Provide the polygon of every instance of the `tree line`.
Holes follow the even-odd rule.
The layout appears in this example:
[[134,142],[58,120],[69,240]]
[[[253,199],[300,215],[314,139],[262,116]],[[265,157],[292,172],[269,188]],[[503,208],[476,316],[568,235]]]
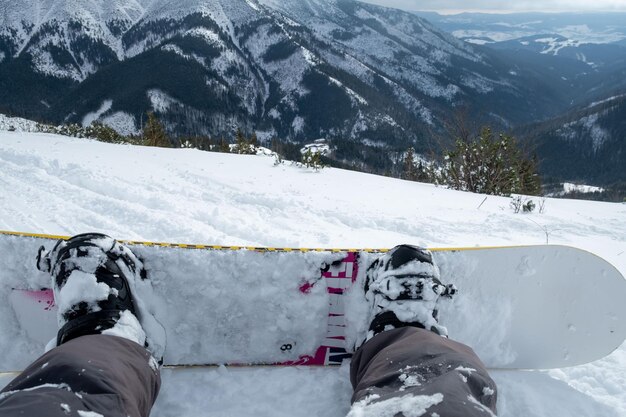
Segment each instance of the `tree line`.
[[[537,157],[524,150],[513,136],[502,133],[496,134],[488,127],[484,127],[476,133],[466,130],[456,134],[451,147],[444,148],[440,158],[435,157],[428,159],[418,157],[413,147],[409,147],[404,153],[404,157],[387,165],[383,174],[408,180],[432,183],[449,187],[453,189],[493,195],[509,195],[514,194],[541,195],[541,185]],[[39,126],[42,131],[77,137],[87,137],[110,143],[120,143],[169,148],[174,147],[199,149],[205,151],[241,154],[256,154],[259,145],[256,133],[245,135],[241,129],[237,129],[233,138],[202,136],[184,136],[176,138],[171,137],[155,114],[150,112],[140,134],[128,136],[121,135],[109,126],[96,122],[85,128],[78,125],[52,126]],[[320,169],[327,165],[367,172],[372,172],[365,163],[360,165],[310,152],[301,153],[301,145],[273,138],[268,147],[278,155],[278,160],[298,161],[304,166]],[[376,153],[381,158],[389,158],[380,150]]]

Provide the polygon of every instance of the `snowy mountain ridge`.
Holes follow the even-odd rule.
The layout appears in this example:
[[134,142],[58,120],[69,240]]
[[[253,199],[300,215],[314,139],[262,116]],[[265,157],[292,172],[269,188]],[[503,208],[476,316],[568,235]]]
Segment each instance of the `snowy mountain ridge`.
[[[549,107],[550,99],[535,97],[521,73],[512,76],[510,66],[437,29],[414,14],[350,0],[212,0],[172,2],[161,0],[127,0],[82,2],[71,0],[44,1],[22,0],[0,7],[0,75],[6,80],[4,97],[0,96],[0,110],[55,122],[80,122],[110,101],[111,105],[97,119],[131,131],[139,129],[146,111],[156,110],[172,132],[180,134],[227,134],[237,127],[256,131],[260,138],[278,137],[292,139],[335,137],[428,146],[424,141],[425,132],[449,116],[449,106],[467,105],[478,110],[498,104],[492,111],[479,113],[500,123],[520,119],[530,121]],[[165,108],[155,108],[150,91],[156,91],[171,104]]]
[[556,118],[518,129],[518,134],[531,140],[538,154],[543,156],[540,165],[541,174],[549,177],[562,178],[569,181],[596,184],[613,184],[624,180],[624,167],[626,163],[625,143],[623,139],[626,132],[626,94],[619,93],[585,106],[581,106]]
[[[252,18],[251,6],[258,7],[250,0],[243,2],[247,7],[233,7],[238,1],[213,0],[172,2],[164,0],[122,0],[85,2],[77,0],[65,0],[49,2],[38,0],[25,1],[5,5],[0,16],[0,35],[13,37],[17,46],[14,51],[15,56],[22,53],[25,48],[31,48],[32,52],[37,53],[37,44],[42,47],[53,42],[56,46],[64,45],[71,49],[69,44],[78,33],[77,29],[94,42],[101,42],[116,53],[118,59],[122,60],[144,51],[129,47],[122,42],[121,36],[140,21],[148,22],[160,19],[180,19],[195,12],[211,17],[219,25],[229,26],[232,21],[245,22],[241,17]],[[57,73],[61,77],[66,76],[75,77],[80,81],[90,74],[84,72],[79,75]],[[46,29],[58,36],[40,36],[41,32],[46,33]],[[73,29],[72,24],[81,26]],[[39,69],[45,72],[42,64]]]
[[[132,57],[180,33],[190,34],[179,29],[159,33],[149,30],[149,34],[134,42],[123,40],[123,36],[130,30],[159,20],[176,21],[196,13],[209,18],[223,31],[231,35],[234,43],[238,44],[232,29],[262,17],[272,17],[277,19],[281,29],[285,30],[285,26],[301,26],[290,18],[296,18],[311,27],[326,40],[331,40],[330,31],[341,28],[341,19],[345,19],[346,13],[337,4],[352,3],[338,0],[319,0],[302,2],[295,0],[252,0],[211,0],[172,2],[164,0],[117,0],[113,2],[86,2],[66,0],[52,2],[47,9],[41,1],[32,0],[23,5],[17,3],[5,6],[3,17],[0,21],[0,27],[5,36],[12,34],[15,38],[14,58],[27,48],[38,59],[37,66],[41,72],[47,72],[45,46],[52,44],[71,50],[74,33],[72,25],[79,25],[80,33],[95,42],[101,42],[116,52],[119,59]],[[447,54],[457,54],[472,61],[480,61],[481,57],[463,43],[450,36],[445,37],[426,23],[408,14],[397,13],[402,17],[389,32],[404,42],[425,48],[437,45],[437,52],[431,55],[437,64],[449,64]],[[388,24],[380,16],[360,7],[355,15],[364,20],[373,19],[383,24]],[[370,34],[370,45],[356,44],[352,47],[361,52],[377,52],[370,49],[381,41]],[[436,74],[437,70],[422,58],[417,61],[424,72]],[[391,51],[380,51],[379,59],[391,57]],[[58,77],[74,77],[78,74],[57,72]],[[416,28],[410,25],[417,25],[418,31],[427,36],[414,37]],[[50,35],[42,36],[47,28],[53,28]],[[76,78],[80,82],[88,73]],[[92,62],[95,70],[97,62]]]

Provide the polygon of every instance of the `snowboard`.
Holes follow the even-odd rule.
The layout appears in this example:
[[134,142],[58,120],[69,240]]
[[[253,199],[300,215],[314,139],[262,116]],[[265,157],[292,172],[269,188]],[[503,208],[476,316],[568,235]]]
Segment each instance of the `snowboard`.
[[[164,361],[169,366],[246,365],[337,365],[348,359],[364,337],[368,327],[368,306],[363,293],[363,282],[366,268],[384,249],[305,249],[214,246],[122,241],[142,260],[154,290],[154,314],[166,329],[167,343]],[[469,345],[490,369],[541,369],[567,367],[597,360],[609,354],[625,340],[626,331],[626,280],[611,264],[588,252],[570,247],[551,245],[476,248],[431,249],[444,284],[454,284],[459,290],[452,301],[442,300],[439,306],[439,322],[448,328],[450,338]],[[32,235],[0,231],[0,350],[0,372],[21,370],[42,353],[46,343],[57,335],[56,309],[48,275],[36,270],[35,259],[40,245],[50,249],[61,236]]]

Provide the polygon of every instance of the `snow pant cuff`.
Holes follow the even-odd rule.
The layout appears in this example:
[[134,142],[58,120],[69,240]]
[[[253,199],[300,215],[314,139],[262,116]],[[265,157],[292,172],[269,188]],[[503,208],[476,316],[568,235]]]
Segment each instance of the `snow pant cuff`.
[[[412,327],[405,327],[382,332],[371,339],[358,349],[353,357],[351,365],[351,380],[354,390],[352,399],[353,407],[349,415],[376,415],[376,407],[386,410],[387,415],[436,415],[448,417],[464,417],[493,416],[496,412],[497,390],[483,363],[469,347],[426,330]],[[392,409],[398,413],[388,413]],[[372,413],[368,413],[368,407]]]
[[160,373],[156,362],[147,350],[136,343],[120,337],[105,335],[90,335],[76,338],[53,349],[39,358],[0,392],[0,414],[4,417],[22,416],[26,415],[42,417],[62,417],[87,415],[113,417],[148,417],[151,409],[160,389]]

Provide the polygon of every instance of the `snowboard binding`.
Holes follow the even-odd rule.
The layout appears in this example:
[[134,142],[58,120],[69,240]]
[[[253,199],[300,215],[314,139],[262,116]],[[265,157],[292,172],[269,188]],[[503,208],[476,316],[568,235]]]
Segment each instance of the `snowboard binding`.
[[66,241],[60,239],[49,252],[43,246],[39,249],[36,268],[51,275],[55,301],[59,307],[58,318],[61,326],[57,334],[56,346],[81,336],[106,333],[116,335],[116,326],[131,326],[136,337],[130,339],[150,348],[148,339],[142,326],[132,289],[135,283],[147,279],[143,264],[129,249],[110,237],[100,233],[88,233],[75,236]]
[[364,287],[366,299],[371,303],[371,318],[369,330],[366,340],[385,330],[408,326],[424,328],[447,338],[447,328],[438,324],[438,313],[437,304],[441,297],[451,299],[457,292],[457,288],[453,285],[445,285],[441,283],[439,269],[434,263],[430,252],[419,247],[408,245],[398,245],[372,262],[366,272],[366,277]]

